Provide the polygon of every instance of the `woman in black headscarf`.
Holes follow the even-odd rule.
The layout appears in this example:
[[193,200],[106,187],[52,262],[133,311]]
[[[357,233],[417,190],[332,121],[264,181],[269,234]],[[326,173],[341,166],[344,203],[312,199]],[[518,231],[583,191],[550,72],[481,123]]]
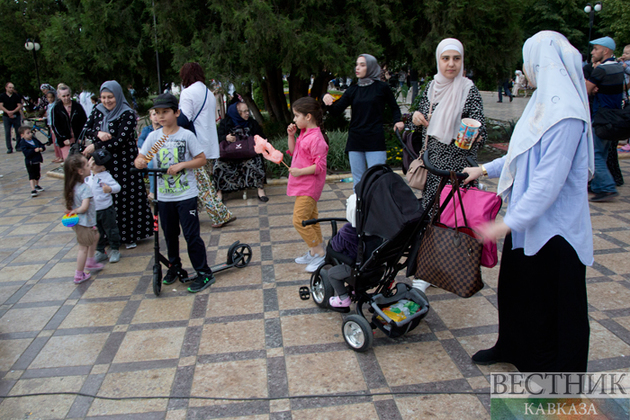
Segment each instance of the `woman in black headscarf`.
[[394,96],[388,85],[380,80],[381,69],[374,57],[368,54],[360,54],[356,61],[355,74],[359,80],[357,84],[352,86],[346,90],[341,98],[333,103],[333,98],[329,93],[322,98],[330,113],[337,115],[342,114],[348,106],[352,106],[352,112],[346,149],[348,153],[355,188],[366,169],[377,164],[386,164],[387,158],[383,120],[383,113],[386,103],[391,108],[395,125],[401,132],[405,128],[401,118],[401,113]]
[[134,161],[138,153],[135,128],[137,123],[135,114],[125,99],[120,85],[115,81],[107,81],[100,87],[101,103],[94,108],[85,126],[86,139],[91,139],[92,143],[83,151],[87,158],[95,149],[104,148],[111,152],[112,158],[106,166],[114,178],[121,186],[121,192],[112,195],[117,213],[117,221],[122,243],[127,243],[127,248],[132,248],[136,246],[136,241],[152,236],[152,216],[149,207],[144,183],[142,175],[131,171]]

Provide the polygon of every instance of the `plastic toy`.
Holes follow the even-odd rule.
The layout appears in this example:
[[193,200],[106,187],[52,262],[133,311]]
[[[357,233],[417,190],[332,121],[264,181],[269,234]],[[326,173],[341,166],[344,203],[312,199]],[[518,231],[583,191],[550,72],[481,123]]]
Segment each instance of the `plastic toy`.
[[76,214],[65,214],[62,218],[62,222],[63,226],[68,227],[72,227],[78,224],[79,220],[79,216]]

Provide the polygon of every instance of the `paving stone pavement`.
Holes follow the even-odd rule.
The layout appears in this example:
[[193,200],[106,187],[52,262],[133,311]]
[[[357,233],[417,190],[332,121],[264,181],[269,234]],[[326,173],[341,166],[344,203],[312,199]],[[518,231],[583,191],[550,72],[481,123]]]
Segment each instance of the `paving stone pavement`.
[[[511,365],[475,366],[469,356],[495,343],[497,331],[497,268],[482,270],[486,287],[472,298],[462,299],[433,287],[428,290],[432,310],[419,327],[403,338],[389,339],[377,331],[373,349],[361,354],[348,349],[341,334],[341,314],[320,309],[311,301],[300,301],[297,288],[308,283],[309,275],[292,260],[305,249],[291,222],[292,202],[283,186],[268,186],[269,203],[259,203],[252,190],[247,201],[234,193],[226,203],[239,219],[222,229],[212,229],[208,216],[202,215],[201,229],[211,265],[225,261],[228,247],[237,239],[252,246],[253,258],[250,266],[217,274],[217,284],[194,296],[180,283],[164,287],[162,296],[156,298],[151,291],[153,240],[140,242],[135,250],[122,250],[120,263],[108,265],[90,281],[77,286],[71,282],[77,253],[74,232],[62,226],[62,180],[44,177],[41,182],[47,191],[32,199],[21,154],[0,155],[0,274],[0,395],[68,391],[108,397],[146,396],[271,397],[272,401],[238,401],[187,399],[117,401],[70,395],[3,399],[0,404],[0,418],[131,419],[137,420],[231,418],[264,419],[415,419],[424,418],[489,419],[490,395],[409,395],[350,398],[287,399],[299,395],[357,392],[489,390],[489,372],[515,370]],[[618,201],[591,205],[596,257],[594,266],[587,269],[591,330],[590,371],[627,370],[630,366],[630,188],[622,186]],[[351,194],[351,183],[327,183],[318,206],[322,217],[343,217],[346,197]],[[45,151],[45,170],[52,169],[53,151]],[[630,179],[630,160],[620,162],[626,179]],[[323,227],[325,238],[330,238],[330,226]],[[191,267],[185,255],[184,267]]]

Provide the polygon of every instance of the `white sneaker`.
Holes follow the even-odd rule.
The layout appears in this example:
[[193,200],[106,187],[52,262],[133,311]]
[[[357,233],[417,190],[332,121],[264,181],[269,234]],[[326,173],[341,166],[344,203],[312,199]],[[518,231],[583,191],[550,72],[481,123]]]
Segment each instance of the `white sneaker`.
[[310,264],[313,260],[316,257],[310,254],[310,250],[307,250],[305,254],[295,259],[295,263],[300,264]]
[[305,269],[308,272],[314,272],[324,263],[325,259],[325,255],[323,256],[319,256],[319,254],[315,254],[312,261],[309,263]]
[[416,280],[413,280],[413,287],[423,292],[424,293],[431,285],[431,284],[423,280],[418,279],[414,279]]

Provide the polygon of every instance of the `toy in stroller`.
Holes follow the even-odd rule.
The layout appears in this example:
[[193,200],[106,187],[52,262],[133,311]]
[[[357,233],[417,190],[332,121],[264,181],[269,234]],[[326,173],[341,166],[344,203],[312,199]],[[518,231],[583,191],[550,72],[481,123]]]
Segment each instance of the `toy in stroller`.
[[[310,281],[310,291],[305,287],[300,289],[300,297],[307,300],[310,293],[318,306],[340,312],[349,313],[350,307],[338,308],[329,306],[329,299],[335,294],[326,271],[332,266],[345,264],[351,267],[350,276],[345,280],[351,301],[355,303],[355,313],[345,317],[342,326],[342,333],[345,341],[353,350],[361,352],[368,350],[373,342],[373,329],[378,328],[392,339],[405,334],[417,327],[430,310],[428,299],[423,292],[403,282],[394,283],[397,273],[406,268],[410,274],[411,261],[415,261],[419,236],[428,224],[432,205],[424,209],[411,189],[400,176],[396,174],[386,165],[378,165],[368,169],[357,186],[356,229],[358,236],[357,259],[353,261],[345,255],[335,251],[329,242],[324,263],[312,275]],[[346,222],[345,218],[323,218],[303,221],[303,225],[325,222],[331,222],[333,235],[337,234],[337,222]],[[452,172],[439,170],[431,165],[426,152],[423,159],[428,170],[446,181]],[[365,311],[372,314],[371,320],[366,319]],[[468,174],[455,174],[459,178],[466,178]],[[404,310],[394,312],[394,307]]]
[[[154,251],[155,253],[153,271],[153,291],[156,296],[160,296],[162,285],[162,263],[168,268],[170,264],[168,259],[160,253],[159,236],[158,207],[158,191],[157,187],[155,191],[154,204]],[[250,263],[252,256],[252,248],[247,244],[242,244],[236,240],[229,248],[227,254],[227,261],[210,267],[213,273],[217,273],[233,267],[240,268],[244,268]],[[132,168],[132,172],[139,172],[153,177],[154,185],[157,185],[157,175],[160,173],[166,173],[168,168],[150,168],[140,169]],[[184,283],[191,280],[186,270],[181,269],[182,274],[179,278],[180,282]]]

